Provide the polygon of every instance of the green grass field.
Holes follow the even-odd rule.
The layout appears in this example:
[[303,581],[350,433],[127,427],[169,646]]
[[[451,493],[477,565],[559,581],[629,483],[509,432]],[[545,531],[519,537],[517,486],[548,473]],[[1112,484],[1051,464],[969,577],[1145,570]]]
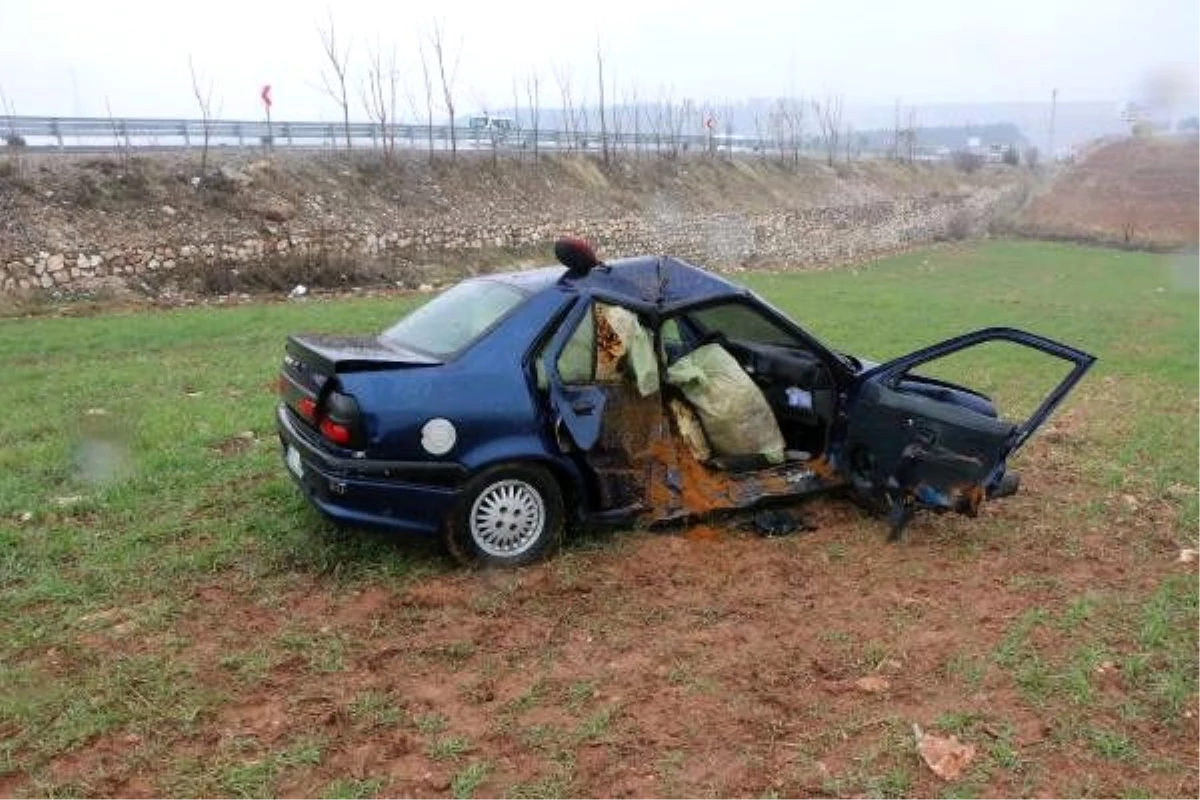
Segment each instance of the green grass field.
[[[90,794],[105,789],[62,765],[111,734],[135,736],[141,745],[105,768],[151,774],[150,793],[264,795],[280,792],[361,796],[386,791],[383,780],[350,775],[335,785],[303,783],[331,743],[314,739],[250,758],[226,742],[218,752],[190,738],[287,654],[333,675],[343,669],[356,645],[331,633],[304,631],[234,653],[198,653],[175,629],[202,602],[198,589],[216,581],[236,583],[267,607],[304,578],[335,594],[382,586],[393,590],[457,570],[435,544],[397,544],[379,536],[336,538],[304,503],[281,467],[273,425],[274,383],[285,334],[299,331],[370,332],[392,322],[419,297],[332,300],[0,320],[0,609],[0,794]],[[1124,508],[1165,507],[1156,535],[1178,547],[1197,546],[1198,357],[1196,262],[1172,257],[1061,245],[1001,241],[920,251],[861,266],[799,275],[746,275],[744,281],[828,343],[880,361],[972,328],[1000,324],[1025,328],[1086,349],[1101,359],[1061,412],[1084,418],[1089,438],[1070,454],[1090,493],[1064,499],[1054,518],[1104,526],[1114,519],[1111,498],[1127,498]],[[1174,786],[1131,766],[1144,748],[1089,682],[1089,668],[1121,652],[1140,681],[1128,693],[1136,713],[1153,715],[1175,737],[1181,708],[1196,711],[1196,584],[1194,571],[1125,587],[1101,586],[1074,611],[1037,616],[998,645],[996,661],[1036,698],[1076,690],[1070,741],[1129,772],[1128,792]],[[1008,407],[1027,408],[1058,375],[1053,363],[998,347],[983,358],[953,365],[958,377],[995,394]],[[431,761],[461,764],[447,792],[509,791],[483,753],[464,754],[469,743],[417,729]],[[1078,656],[1064,663],[1040,662],[1029,631],[1057,626]],[[877,775],[830,787],[830,793],[912,793],[911,782]],[[1131,571],[1162,554],[1130,544]],[[233,679],[220,686],[202,678],[215,660]],[[545,790],[603,794],[605,787],[565,783]],[[950,718],[944,727],[970,732],[979,720]],[[1092,793],[1096,786],[1057,782],[1050,787]],[[997,770],[1016,756],[997,750],[990,759]],[[672,790],[695,793],[703,788],[672,783]],[[966,676],[975,668],[968,653],[961,665]],[[153,639],[155,647],[120,645]]]

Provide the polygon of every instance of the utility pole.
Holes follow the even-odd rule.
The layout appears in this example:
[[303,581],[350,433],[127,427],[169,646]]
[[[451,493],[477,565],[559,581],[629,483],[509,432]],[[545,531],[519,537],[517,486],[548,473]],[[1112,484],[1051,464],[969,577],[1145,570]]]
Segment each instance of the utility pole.
[[1049,164],[1053,165],[1055,161],[1054,140],[1057,92],[1057,88],[1053,88],[1052,91],[1048,141],[1048,148],[1047,159]]

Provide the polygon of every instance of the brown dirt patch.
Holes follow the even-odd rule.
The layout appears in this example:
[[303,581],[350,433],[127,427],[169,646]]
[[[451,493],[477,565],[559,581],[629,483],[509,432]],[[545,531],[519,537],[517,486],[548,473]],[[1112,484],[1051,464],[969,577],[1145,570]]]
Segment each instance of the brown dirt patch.
[[1200,172],[1200,150],[1194,137],[1185,139],[1125,140],[1105,145],[1095,150],[1057,177],[1048,190],[1033,201],[1025,215],[1025,222],[1038,232],[1057,235],[1087,237],[1136,245],[1169,247],[1195,245],[1200,239],[1200,190],[1197,177]]
[[258,441],[256,434],[252,431],[243,431],[221,440],[213,445],[211,449],[223,456],[230,457],[243,454],[255,446]]
[[[1166,727],[1148,718],[1138,723],[1138,763],[1111,760],[1067,739],[1055,711],[1027,698],[993,658],[1021,616],[1036,606],[1058,613],[1083,592],[1155,585],[1170,573],[1194,574],[1195,566],[1172,563],[1176,544],[1153,535],[1163,522],[1150,501],[1117,522],[1080,523],[1046,510],[1058,503],[1077,509],[1089,487],[1065,465],[1081,422],[1065,414],[1050,435],[1034,440],[1022,460],[1029,479],[1024,494],[982,510],[980,519],[918,516],[902,545],[886,545],[884,525],[836,498],[818,500],[803,508],[819,529],[802,537],[764,539],[739,530],[736,519],[699,525],[680,535],[627,533],[603,549],[569,549],[553,561],[517,571],[457,572],[404,584],[379,579],[348,588],[323,575],[295,574],[268,598],[236,577],[199,587],[172,635],[192,644],[176,656],[225,699],[199,717],[192,732],[154,746],[119,730],[52,762],[47,772],[59,784],[87,780],[91,793],[144,796],[171,791],[170,772],[185,757],[219,765],[235,743],[256,748],[233,765],[248,769],[306,737],[323,742],[319,762],[278,766],[273,790],[284,796],[317,796],[335,781],[370,781],[377,796],[448,796],[473,762],[487,765],[477,796],[798,796],[893,793],[936,797],[947,787],[920,762],[910,730],[913,723],[933,733],[944,714],[979,714],[986,723],[959,737],[986,756],[1003,742],[1018,754],[1017,766],[974,774],[971,790],[984,796],[1118,794],[1135,786],[1155,795],[1194,796],[1197,774],[1147,765],[1194,763],[1198,743],[1194,721]],[[222,663],[222,656],[266,647],[273,659],[258,679],[237,679]],[[1129,688],[1114,662],[1094,684],[1114,708]],[[1033,634],[1041,653],[1058,654],[1057,632],[1052,627]],[[977,678],[965,681],[954,665],[977,664]],[[4,787],[16,794],[31,787],[17,782]]]

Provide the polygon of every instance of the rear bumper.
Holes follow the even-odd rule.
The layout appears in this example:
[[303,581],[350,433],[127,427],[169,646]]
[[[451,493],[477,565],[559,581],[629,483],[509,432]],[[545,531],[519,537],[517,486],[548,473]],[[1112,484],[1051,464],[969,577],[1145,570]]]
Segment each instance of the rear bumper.
[[[277,409],[277,424],[283,460],[290,476],[315,508],[335,523],[348,526],[427,536],[439,533],[447,516],[458,500],[466,470],[458,464],[391,462],[339,458],[323,452],[290,420],[290,412],[281,404]],[[294,449],[293,464],[298,460],[299,475],[287,461],[288,447]]]

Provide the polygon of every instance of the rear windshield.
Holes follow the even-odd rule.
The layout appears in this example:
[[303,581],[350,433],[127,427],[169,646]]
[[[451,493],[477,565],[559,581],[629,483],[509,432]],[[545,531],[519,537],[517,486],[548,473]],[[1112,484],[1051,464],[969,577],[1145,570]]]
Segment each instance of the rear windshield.
[[478,280],[461,283],[449,289],[415,310],[382,333],[381,338],[402,347],[443,359],[454,355],[472,344],[524,299],[524,294],[514,287],[493,281]]

